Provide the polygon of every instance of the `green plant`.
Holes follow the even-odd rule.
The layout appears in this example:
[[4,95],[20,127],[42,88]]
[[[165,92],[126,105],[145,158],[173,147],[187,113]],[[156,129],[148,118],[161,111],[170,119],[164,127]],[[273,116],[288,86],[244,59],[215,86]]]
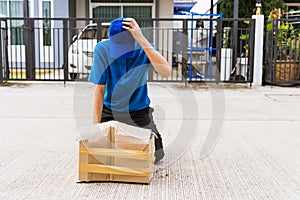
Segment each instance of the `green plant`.
[[[278,19],[282,16],[282,12],[281,9],[276,9],[275,7],[270,13],[268,17],[270,21],[267,25],[267,31],[273,31],[273,35],[276,43],[277,45],[276,59],[279,60],[299,60],[300,52],[300,47],[299,42],[300,36],[300,32],[294,29],[293,25],[284,20],[276,21]],[[279,26],[278,28],[275,26]]]
[[294,29],[293,25],[288,23],[281,23],[281,24],[278,30],[277,37],[277,59],[280,60],[299,60],[300,52],[299,45],[300,33]]
[[[251,0],[245,1],[247,0],[242,1],[240,0],[239,3],[239,11],[238,16],[241,18],[251,18],[252,15],[255,14],[254,11],[256,0]],[[285,1],[283,0],[263,0],[262,3],[262,12],[267,18],[267,14],[274,8],[282,8],[284,11],[286,8]],[[223,0],[220,5],[220,12],[222,12],[224,18],[232,18],[233,16],[233,6],[234,0]]]

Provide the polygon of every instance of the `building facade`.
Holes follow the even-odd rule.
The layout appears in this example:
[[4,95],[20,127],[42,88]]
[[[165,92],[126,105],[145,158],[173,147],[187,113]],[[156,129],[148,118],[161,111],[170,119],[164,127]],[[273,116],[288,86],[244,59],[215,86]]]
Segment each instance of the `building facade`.
[[[173,13],[173,9],[174,1],[172,0],[28,0],[29,8],[29,17],[72,17],[91,18],[95,17],[100,18],[131,17],[140,18],[163,18],[172,17]],[[24,11],[24,0],[0,0],[0,16],[5,17],[24,17],[23,9]]]
[[[123,17],[146,18],[172,18],[173,14],[174,0],[25,0],[0,0],[0,17],[15,18],[20,18],[18,19],[8,20],[9,35],[8,44],[11,51],[8,52],[11,62],[15,66],[20,66],[25,65],[26,37],[24,29],[26,21],[21,19],[26,16],[33,18],[111,18]],[[46,63],[54,59],[56,54],[61,54],[61,52],[56,52],[55,47],[55,41],[61,42],[63,32],[55,33],[56,30],[61,29],[63,25],[62,22],[46,19],[39,19],[41,20],[36,20],[34,26],[39,28],[35,30],[35,45],[40,47],[36,51],[36,56],[39,61]],[[80,29],[92,22],[89,20],[79,20],[74,23],[70,22],[68,26]],[[76,33],[70,33],[70,39],[71,37]],[[29,8],[25,8],[27,4]]]

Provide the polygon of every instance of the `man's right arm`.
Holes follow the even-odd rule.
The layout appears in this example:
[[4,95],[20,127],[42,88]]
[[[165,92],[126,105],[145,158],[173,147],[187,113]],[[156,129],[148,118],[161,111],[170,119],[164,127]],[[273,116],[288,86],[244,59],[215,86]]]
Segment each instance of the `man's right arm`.
[[105,89],[105,85],[95,84],[94,102],[94,123],[101,123],[102,112],[103,108],[104,95]]

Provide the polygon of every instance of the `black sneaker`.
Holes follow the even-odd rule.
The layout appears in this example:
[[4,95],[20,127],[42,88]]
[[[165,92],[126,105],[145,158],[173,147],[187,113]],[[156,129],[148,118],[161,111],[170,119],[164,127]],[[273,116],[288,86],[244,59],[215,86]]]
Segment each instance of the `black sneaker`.
[[158,132],[155,136],[155,154],[154,152],[155,159],[154,164],[156,164],[161,160],[162,160],[165,154],[163,148],[162,140],[160,135]]
[[161,160],[162,160],[165,154],[163,148],[162,148],[158,150],[156,150],[154,154],[155,158],[154,164],[156,164]]

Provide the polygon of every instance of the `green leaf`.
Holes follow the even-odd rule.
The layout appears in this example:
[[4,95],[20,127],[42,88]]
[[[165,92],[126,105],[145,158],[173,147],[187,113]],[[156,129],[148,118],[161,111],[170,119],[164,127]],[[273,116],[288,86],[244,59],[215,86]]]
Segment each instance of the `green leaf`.
[[242,34],[240,37],[241,40],[247,40],[249,36],[248,34]]

